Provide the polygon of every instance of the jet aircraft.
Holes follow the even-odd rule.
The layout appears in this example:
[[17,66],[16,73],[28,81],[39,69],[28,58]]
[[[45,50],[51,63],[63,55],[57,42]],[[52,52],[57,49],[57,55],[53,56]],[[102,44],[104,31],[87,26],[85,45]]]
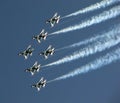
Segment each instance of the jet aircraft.
[[49,46],[45,51],[40,53],[41,56],[42,54],[45,58],[46,59],[47,59],[49,55],[53,55],[55,48],[51,48],[53,47],[50,45]]
[[45,87],[45,86],[47,82],[48,81],[44,80],[43,76],[39,81],[40,82],[36,82],[38,83],[32,85],[33,89],[34,87],[37,88],[37,89],[39,92],[41,87]]
[[47,20],[46,23],[50,23],[51,27],[54,27],[54,25],[59,23],[60,18],[60,14],[59,17],[57,13],[55,13],[53,17]]
[[25,59],[27,59],[29,55],[32,56],[32,52],[34,51],[34,47],[33,49],[30,44],[25,51],[24,49],[24,51],[19,53],[18,55],[21,56],[21,55],[24,56]]
[[40,63],[39,65],[37,61],[36,61],[33,66],[25,70],[25,72],[30,72],[32,74],[30,75],[34,75],[37,71],[38,73],[40,69]]
[[46,33],[44,29],[43,28],[39,35],[35,36],[33,36],[33,39],[37,40],[38,44],[39,43],[42,41],[40,40],[46,40],[46,38],[48,34],[47,31]]

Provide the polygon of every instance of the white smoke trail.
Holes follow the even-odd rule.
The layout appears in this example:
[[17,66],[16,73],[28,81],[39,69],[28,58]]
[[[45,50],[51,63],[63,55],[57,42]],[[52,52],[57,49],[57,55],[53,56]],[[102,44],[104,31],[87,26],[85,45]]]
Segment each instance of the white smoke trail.
[[87,20],[86,20],[81,23],[77,25],[71,26],[63,29],[49,34],[49,35],[53,35],[63,33],[69,32],[75,30],[81,29],[92,25],[95,24],[102,22],[109,19],[114,18],[119,15],[120,15],[120,6],[117,6],[112,8],[108,11],[105,11],[102,13],[98,15],[94,16]]
[[118,44],[119,42],[120,44],[120,31],[119,27],[117,28],[114,30],[114,28],[111,32],[107,32],[111,34],[107,34],[105,38],[101,39],[90,45],[89,45],[86,47],[76,52],[75,52],[71,55],[65,57],[49,64],[45,65],[44,67],[56,65],[62,64],[68,62],[70,62],[77,59],[88,56],[97,52],[100,52],[106,49],[110,49],[109,48],[114,46]]
[[101,57],[100,58],[95,60],[96,61],[91,62],[88,64],[79,68],[75,69],[74,71],[70,72],[67,74],[61,76],[52,80],[48,81],[48,83],[55,81],[56,81],[69,78],[72,77],[73,77],[80,74],[89,72],[89,71],[98,69],[99,68],[109,64],[113,62],[115,62],[115,61],[120,59],[120,48],[119,48],[114,51],[106,54],[105,56]]
[[104,0],[100,2],[87,7],[82,9],[70,14],[63,17],[61,18],[65,18],[73,16],[77,16],[77,15],[89,12],[95,10],[102,8],[106,8],[104,7],[109,6],[120,1],[120,0]]
[[[113,26],[112,28],[111,27],[109,31],[108,29],[108,32],[104,32],[96,35],[96,36],[90,38],[83,41],[78,42],[71,45],[60,48],[55,51],[57,51],[70,48],[78,47],[82,45],[85,45],[89,43],[97,41],[98,39],[101,40],[99,39],[103,39],[107,36],[105,35],[112,35],[114,32],[114,34],[118,33],[119,29],[119,27],[118,29],[116,25],[115,27]],[[115,29],[112,31],[111,30],[113,28]],[[117,26],[120,27],[120,25]]]

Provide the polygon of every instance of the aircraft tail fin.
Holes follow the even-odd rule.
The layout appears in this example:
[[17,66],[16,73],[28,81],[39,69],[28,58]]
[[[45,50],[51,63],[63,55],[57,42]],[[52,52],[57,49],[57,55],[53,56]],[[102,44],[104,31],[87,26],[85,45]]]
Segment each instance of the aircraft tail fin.
[[58,16],[58,19],[56,23],[58,24],[60,20],[60,16]]
[[41,64],[39,64],[38,67],[37,72],[39,72]]

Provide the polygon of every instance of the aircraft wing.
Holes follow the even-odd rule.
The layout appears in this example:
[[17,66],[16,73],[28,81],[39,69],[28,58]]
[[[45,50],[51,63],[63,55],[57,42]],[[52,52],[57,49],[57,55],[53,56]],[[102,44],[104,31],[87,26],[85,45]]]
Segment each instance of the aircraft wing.
[[24,54],[24,58],[27,59],[29,57],[25,55]]
[[39,82],[43,81],[44,78],[42,76],[40,80],[39,81]]
[[40,91],[40,88],[42,87],[37,87],[37,90]]
[[48,45],[50,46],[46,49],[48,50],[52,48],[52,45]]
[[38,43],[42,42],[39,40],[41,39],[36,40],[38,41]]
[[44,55],[45,59],[48,59],[48,55]]
[[33,67],[36,66],[37,66],[38,62],[36,61],[33,66]]
[[56,12],[52,18],[54,18],[58,15],[57,14]]
[[43,34],[45,30],[43,28],[40,34]]
[[54,23],[50,23],[51,27],[54,27]]
[[34,74],[35,73],[31,71],[31,75],[33,76]]
[[31,46],[30,44],[27,48],[27,50],[31,48]]

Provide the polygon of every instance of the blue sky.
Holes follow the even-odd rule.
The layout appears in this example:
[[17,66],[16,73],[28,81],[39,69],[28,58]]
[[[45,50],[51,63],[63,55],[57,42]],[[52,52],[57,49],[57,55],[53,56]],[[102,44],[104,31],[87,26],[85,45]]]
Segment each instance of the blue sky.
[[[107,50],[72,62],[59,65],[59,66],[48,67],[44,68],[38,73],[34,76],[32,76],[28,73],[23,72],[25,69],[33,65],[36,60],[43,65],[50,63],[59,59],[67,55],[69,55],[85,46],[81,46],[73,49],[67,49],[59,51],[56,51],[54,55],[47,60],[43,60],[45,59],[37,54],[44,50],[51,44],[57,49],[89,38],[110,28],[114,25],[120,23],[120,16],[92,26],[68,33],[64,33],[60,35],[49,36],[46,41],[44,41],[40,44],[33,40],[32,41],[32,36],[39,33],[43,27],[49,33],[51,33],[66,27],[77,24],[86,19],[88,19],[92,16],[96,15],[117,5],[120,5],[120,3],[114,4],[108,7],[90,12],[73,17],[60,20],[60,23],[53,28],[50,28],[50,26],[45,24],[45,21],[49,18],[57,11],[61,16],[64,16],[83,8],[101,1],[102,0],[76,0],[66,1],[62,0],[58,1],[54,0],[50,1],[46,0],[14,0],[8,1],[0,1],[0,32],[1,36],[0,40],[1,50],[0,59],[1,63],[0,82],[1,80],[0,93],[0,102],[3,103],[11,102],[12,103],[31,103],[35,102],[37,103],[41,102],[48,103],[80,103],[119,103],[120,101],[119,94],[120,96],[120,84],[119,80],[120,76],[120,65],[119,61],[103,67],[101,69],[84,74],[73,77],[75,78],[71,78],[64,80],[58,81],[47,84],[45,88],[42,88],[40,92],[36,92],[38,91],[30,86],[35,83],[43,76],[48,80],[50,80],[67,73],[94,60],[119,47],[119,44]],[[20,51],[25,49],[30,43],[35,49],[32,57],[28,58],[28,60],[24,60],[24,58],[17,55]]]

